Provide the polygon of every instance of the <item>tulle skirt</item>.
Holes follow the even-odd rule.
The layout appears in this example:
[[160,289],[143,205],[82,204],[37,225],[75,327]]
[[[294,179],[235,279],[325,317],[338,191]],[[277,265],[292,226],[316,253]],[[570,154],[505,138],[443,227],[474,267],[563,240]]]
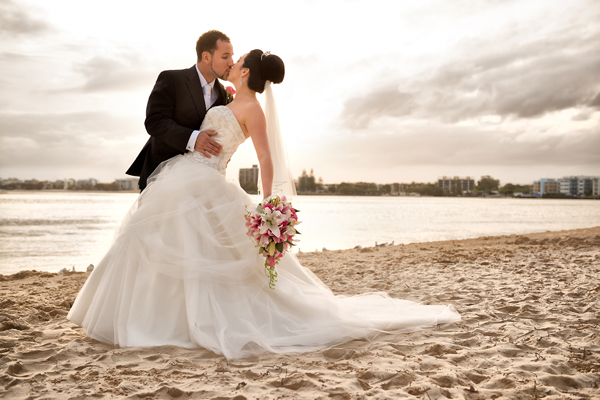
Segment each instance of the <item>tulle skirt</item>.
[[385,293],[371,293],[355,296],[336,296],[309,270],[301,266],[294,254],[286,254],[277,266],[278,276],[275,289],[270,289],[264,271],[264,260],[246,234],[244,215],[245,206],[254,202],[237,183],[228,182],[218,171],[206,165],[193,162],[190,157],[177,156],[162,165],[159,173],[155,174],[122,223],[108,252],[88,278],[68,315],[68,319],[86,328],[88,337],[122,347],[172,345],[190,348],[203,347],[230,359],[241,358],[266,351],[277,353],[302,352],[325,348],[354,339],[370,339],[382,332],[397,333],[417,330],[435,324],[459,321],[461,316],[450,306],[420,304],[390,297]]

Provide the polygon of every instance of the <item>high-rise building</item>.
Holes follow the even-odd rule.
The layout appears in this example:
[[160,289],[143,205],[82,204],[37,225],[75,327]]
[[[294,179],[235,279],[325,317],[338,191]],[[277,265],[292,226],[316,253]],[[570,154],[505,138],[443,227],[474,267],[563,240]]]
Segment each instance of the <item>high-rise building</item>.
[[391,186],[391,190],[390,194],[394,196],[400,195],[400,193],[404,193],[407,185],[405,184],[396,183],[392,183]]
[[474,178],[469,177],[461,178],[457,176],[453,177],[454,178],[443,176],[442,178],[438,178],[438,186],[444,190],[451,193],[456,194],[460,194],[469,193],[473,191],[475,187],[475,182]]
[[239,180],[240,186],[244,187],[244,184],[248,182],[252,182],[258,185],[259,171],[258,165],[252,165],[252,168],[240,168],[239,171]]

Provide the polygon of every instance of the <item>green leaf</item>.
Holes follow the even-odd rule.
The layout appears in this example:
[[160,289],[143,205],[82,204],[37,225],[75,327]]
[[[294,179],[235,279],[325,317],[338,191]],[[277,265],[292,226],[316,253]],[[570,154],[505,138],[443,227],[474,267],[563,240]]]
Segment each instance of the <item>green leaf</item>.
[[259,254],[261,254],[266,250],[262,247],[260,247],[259,250]]
[[281,254],[283,251],[283,242],[281,242],[276,244],[276,248]]

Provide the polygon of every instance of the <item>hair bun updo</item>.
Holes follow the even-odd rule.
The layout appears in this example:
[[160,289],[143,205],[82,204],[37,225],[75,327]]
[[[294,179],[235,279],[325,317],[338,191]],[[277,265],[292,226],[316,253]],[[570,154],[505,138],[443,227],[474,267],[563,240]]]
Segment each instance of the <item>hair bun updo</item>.
[[280,83],[283,81],[285,74],[285,67],[283,62],[280,57],[269,53],[264,53],[260,50],[256,49],[249,52],[246,57],[242,66],[242,67],[250,69],[250,74],[248,80],[248,87],[253,90],[259,93],[263,93],[265,84],[267,80],[273,83]]
[[276,84],[280,83],[284,80],[285,70],[284,63],[278,56],[266,53],[263,53],[261,60],[260,67],[261,76],[266,80],[268,80]]

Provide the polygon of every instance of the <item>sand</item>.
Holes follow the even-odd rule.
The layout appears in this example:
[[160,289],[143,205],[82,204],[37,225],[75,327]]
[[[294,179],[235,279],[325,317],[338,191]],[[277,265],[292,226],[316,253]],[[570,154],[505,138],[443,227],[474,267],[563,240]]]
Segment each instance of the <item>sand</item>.
[[28,271],[0,278],[0,397],[14,399],[97,399],[120,398],[143,399],[445,399],[542,399],[583,399],[600,398],[600,227],[589,229],[337,251],[299,254],[299,258],[339,295],[386,290],[393,296],[430,304],[453,304],[463,316],[463,321],[407,334],[383,337],[373,342],[355,341],[323,351],[287,356],[266,354],[253,358],[230,362],[204,349],[191,350],[170,346],[147,348],[119,348],[88,339],[84,330],[65,319],[68,309],[87,276],[84,272],[59,274]]

